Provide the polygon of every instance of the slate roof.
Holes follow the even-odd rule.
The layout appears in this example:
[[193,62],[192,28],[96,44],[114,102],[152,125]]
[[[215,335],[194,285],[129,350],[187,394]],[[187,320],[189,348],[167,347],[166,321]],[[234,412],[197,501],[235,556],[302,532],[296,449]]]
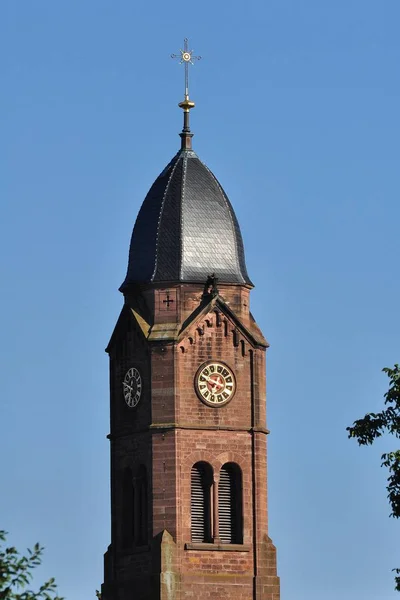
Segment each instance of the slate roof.
[[213,174],[191,149],[181,149],[175,156],[155,181],[145,199],[138,214],[131,239],[127,276],[120,289],[124,291],[129,284],[152,282],[198,282],[204,284],[208,276],[214,273],[221,283],[252,284],[247,273],[241,232],[233,209],[223,189]]

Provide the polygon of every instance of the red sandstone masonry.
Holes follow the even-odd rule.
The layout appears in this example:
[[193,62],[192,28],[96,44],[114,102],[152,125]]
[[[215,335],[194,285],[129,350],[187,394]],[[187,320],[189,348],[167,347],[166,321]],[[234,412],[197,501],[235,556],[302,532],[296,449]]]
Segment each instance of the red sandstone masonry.
[[[148,344],[131,314],[122,320],[114,347],[110,351],[111,420],[112,448],[112,545],[106,556],[108,579],[103,587],[104,600],[171,600],[172,589],[174,600],[279,600],[279,582],[276,569],[276,551],[268,535],[266,460],[266,432],[265,349],[252,343],[239,329],[236,322],[221,311],[212,310],[191,324],[179,342]],[[217,480],[221,467],[227,462],[235,462],[241,469],[243,481],[243,510],[244,542],[242,551],[210,550],[187,550],[184,545],[191,542],[190,475],[192,465],[201,460],[210,463]],[[138,552],[123,553],[119,541],[123,525],[122,520],[121,480],[125,466],[135,467],[143,463],[149,472],[149,546]],[[175,285],[143,291],[155,323],[182,323],[198,307],[203,290],[199,286]],[[195,373],[201,364],[210,359],[225,361],[236,374],[237,392],[228,404],[219,408],[209,407],[198,399],[194,386]],[[143,396],[137,410],[128,409],[121,400],[121,375],[131,366],[139,367],[144,379]],[[220,286],[220,293],[243,324],[249,328],[249,289],[243,286]],[[166,309],[167,292],[174,302]]]

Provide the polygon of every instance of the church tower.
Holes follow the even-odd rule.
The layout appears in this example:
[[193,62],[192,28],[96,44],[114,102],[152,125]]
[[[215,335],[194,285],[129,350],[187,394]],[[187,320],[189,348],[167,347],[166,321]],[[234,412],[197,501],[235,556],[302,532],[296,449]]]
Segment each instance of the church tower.
[[[246,269],[242,237],[234,210],[218,180],[193,151],[188,117],[194,104],[190,99],[186,80],[184,101],[179,104],[185,116],[180,149],[154,182],[139,211],[131,239],[127,275],[120,289],[124,296],[124,305],[107,349],[110,359],[111,543],[105,555],[102,600],[280,600],[275,548],[268,534],[266,453],[267,449],[265,359],[268,344],[250,312],[250,292],[253,286]],[[186,67],[192,56],[186,45],[180,56]]]

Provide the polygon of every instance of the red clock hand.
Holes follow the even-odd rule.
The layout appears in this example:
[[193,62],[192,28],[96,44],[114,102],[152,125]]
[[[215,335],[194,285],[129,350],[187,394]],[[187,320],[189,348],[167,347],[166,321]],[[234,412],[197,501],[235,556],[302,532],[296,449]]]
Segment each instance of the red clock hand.
[[217,379],[215,383],[219,388],[223,388],[224,386],[224,385],[220,380],[220,378],[218,378],[218,381]]
[[217,379],[212,380],[214,386],[218,386],[219,388],[224,387],[224,384],[220,382],[220,378],[218,375]]

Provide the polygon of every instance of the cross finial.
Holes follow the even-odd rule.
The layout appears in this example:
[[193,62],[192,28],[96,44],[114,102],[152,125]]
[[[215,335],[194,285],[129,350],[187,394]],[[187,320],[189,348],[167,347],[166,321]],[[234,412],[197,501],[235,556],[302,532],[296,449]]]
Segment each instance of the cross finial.
[[180,54],[171,54],[171,57],[175,59],[179,59],[180,64],[184,64],[185,72],[185,100],[189,100],[189,64],[194,65],[193,61],[201,59],[201,56],[194,56],[193,50],[189,50],[188,42],[188,38],[184,38],[184,45],[183,49],[180,49]]
[[180,64],[184,64],[185,70],[185,93],[184,100],[179,103],[179,107],[183,109],[184,113],[184,122],[183,129],[180,135],[182,141],[181,146],[181,150],[190,150],[192,146],[191,143],[191,139],[193,135],[190,131],[189,120],[189,112],[191,108],[194,108],[195,104],[192,100],[189,99],[189,85],[188,76],[189,64],[194,65],[194,60],[200,60],[201,56],[194,56],[193,50],[189,50],[188,39],[184,38],[184,45],[183,49],[180,49],[180,54],[171,54],[171,58],[178,59]]

